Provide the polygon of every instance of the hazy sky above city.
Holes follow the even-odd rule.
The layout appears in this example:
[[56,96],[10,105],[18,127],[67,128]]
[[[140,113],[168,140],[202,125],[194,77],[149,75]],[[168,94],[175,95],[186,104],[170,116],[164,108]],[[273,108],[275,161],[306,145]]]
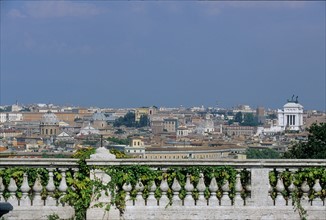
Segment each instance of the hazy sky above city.
[[153,105],[170,107],[187,106],[211,106],[230,107],[240,104],[247,104],[254,108],[258,106],[281,108],[293,94],[298,95],[300,103],[307,109],[325,110],[325,2],[288,1],[284,2],[269,1],[265,2],[188,1],[40,1],[1,1],[1,105],[12,104],[17,101],[24,104],[35,103],[47,103],[105,107],[136,107]]

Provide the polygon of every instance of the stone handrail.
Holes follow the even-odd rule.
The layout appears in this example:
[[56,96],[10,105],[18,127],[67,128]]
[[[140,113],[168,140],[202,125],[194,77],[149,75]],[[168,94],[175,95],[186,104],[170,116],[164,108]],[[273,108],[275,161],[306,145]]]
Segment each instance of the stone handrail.
[[[168,186],[163,180],[160,185],[154,187],[160,187],[163,195],[159,200],[153,197],[154,186],[150,191],[150,196],[145,200],[142,196],[143,187],[140,181],[135,186],[125,185],[123,189],[127,194],[125,211],[122,215],[114,206],[108,213],[102,208],[89,208],[86,219],[163,219],[260,219],[264,218],[275,219],[300,219],[299,215],[293,211],[292,198],[286,198],[281,195],[285,188],[282,179],[278,179],[275,189],[277,194],[275,200],[271,196],[271,188],[269,178],[269,172],[273,170],[284,171],[284,170],[295,171],[301,168],[317,167],[326,169],[326,160],[235,160],[225,159],[213,160],[209,159],[159,160],[137,159],[112,159],[98,158],[86,160],[88,166],[101,167],[135,165],[145,165],[154,169],[159,168],[166,169],[171,167],[208,166],[230,166],[237,170],[245,169],[250,172],[250,186],[242,186],[239,173],[236,178],[235,187],[236,195],[232,200],[229,196],[228,182],[220,187],[212,180],[210,184],[204,183],[202,173],[197,185],[191,184],[189,179],[183,189],[188,193],[182,201],[178,196],[181,186],[176,178],[172,186]],[[31,190],[28,185],[26,175],[20,190],[23,194],[21,199],[16,198],[17,186],[13,178],[8,186],[2,185],[4,180],[0,179],[0,202],[8,202],[13,205],[14,211],[4,215],[4,219],[46,219],[52,214],[57,214],[63,219],[68,219],[74,216],[74,209],[66,204],[61,204],[59,199],[54,199],[53,197],[41,198],[40,193],[45,189],[50,193],[57,189],[64,194],[68,188],[65,177],[65,172],[69,169],[78,170],[78,159],[30,158],[0,158],[0,169],[19,167],[32,168],[46,168],[49,172],[49,184],[45,186],[40,185],[40,180],[36,180]],[[309,219],[323,219],[326,214],[325,202],[318,197],[310,201],[307,193],[312,192],[318,193],[322,190],[318,180],[313,187],[303,183],[301,188],[302,194],[302,205],[308,212]],[[53,170],[57,170],[63,176],[59,186],[53,186]],[[132,188],[139,191],[134,202],[128,196]],[[250,192],[250,197],[243,198],[239,195],[243,188]],[[169,188],[173,193],[172,204],[167,198],[165,193]],[[211,198],[205,199],[202,192],[207,188],[211,191]],[[197,189],[199,196],[198,200],[194,200],[191,195],[192,189]],[[223,196],[218,200],[215,194],[218,187],[223,191]],[[93,174],[100,178],[107,174],[98,170],[94,170]],[[2,194],[5,189],[10,192],[10,196],[6,201]],[[102,201],[109,201],[108,198],[102,198]],[[32,197],[28,196],[31,191]]]
[[136,164],[141,165],[145,165],[155,167],[162,167],[185,166],[183,167],[192,166],[231,166],[235,168],[294,168],[317,167],[326,167],[326,160],[315,159],[315,160],[300,159],[290,160],[280,160],[266,159],[262,160],[250,159],[245,160],[231,159],[214,159],[216,160],[208,159],[171,159],[167,160],[161,159],[134,159],[112,160],[109,161],[105,160],[95,160],[90,159],[86,160],[88,165],[100,166],[119,165],[134,165]]

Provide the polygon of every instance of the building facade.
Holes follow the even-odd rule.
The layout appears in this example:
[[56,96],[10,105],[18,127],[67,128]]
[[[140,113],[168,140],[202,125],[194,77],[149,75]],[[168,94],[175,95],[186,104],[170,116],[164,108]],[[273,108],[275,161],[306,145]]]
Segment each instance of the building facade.
[[303,107],[298,101],[298,96],[294,101],[294,97],[293,95],[291,100],[287,100],[287,103],[283,106],[283,110],[278,110],[278,124],[282,129],[283,130],[298,131],[302,130],[303,122]]
[[57,136],[59,133],[59,121],[57,117],[54,113],[50,112],[48,112],[42,116],[40,123],[40,132],[41,136],[49,137],[52,136]]

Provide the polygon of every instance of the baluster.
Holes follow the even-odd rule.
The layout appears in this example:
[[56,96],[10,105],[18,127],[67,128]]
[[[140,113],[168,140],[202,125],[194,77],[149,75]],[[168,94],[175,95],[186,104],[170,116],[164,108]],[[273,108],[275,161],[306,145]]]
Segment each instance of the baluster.
[[137,192],[136,200],[135,201],[135,206],[145,206],[145,201],[142,195],[142,191],[144,190],[144,186],[140,179],[139,179],[135,187],[135,188]]
[[3,179],[0,175],[0,201],[5,201],[3,196],[3,192],[5,189],[5,187],[3,183]]
[[219,205],[219,201],[216,196],[216,193],[218,189],[218,185],[217,184],[216,179],[214,176],[211,180],[209,187],[210,195],[209,202],[209,206],[217,206]]
[[318,194],[320,193],[322,189],[319,182],[321,181],[318,178],[317,180],[316,178],[315,183],[313,187],[314,193],[314,198],[312,202],[312,205],[315,206],[323,206],[323,202]]
[[221,188],[223,192],[223,195],[221,199],[221,205],[224,206],[231,206],[232,204],[232,202],[230,198],[229,197],[229,192],[230,190],[229,185],[229,181],[227,180],[225,180],[224,183]]
[[[72,168],[73,173],[74,171],[73,176],[74,180],[77,179],[77,173],[79,169],[77,168]],[[71,187],[71,188],[74,192],[76,190],[73,184]]]
[[290,185],[288,186],[289,196],[288,202],[287,205],[289,206],[293,206],[294,203],[293,198],[293,193],[296,189],[296,187],[293,182],[295,181],[293,180],[292,180]]
[[64,168],[62,168],[60,169],[62,178],[61,179],[58,189],[62,194],[59,199],[59,203],[60,202],[63,207],[65,205],[63,204],[65,203],[61,202],[61,200],[64,196],[65,195],[68,188],[66,181],[66,170],[68,169]]
[[41,194],[43,187],[41,183],[40,177],[38,175],[37,177],[34,184],[32,190],[33,188],[33,192],[34,192],[32,205],[35,206],[42,206],[44,205],[44,201],[42,199]]
[[31,206],[31,200],[28,194],[31,188],[30,187],[28,183],[28,177],[27,173],[24,173],[23,178],[23,182],[21,188],[20,188],[22,192],[22,196],[20,200],[20,206]]
[[18,188],[14,179],[12,178],[10,178],[10,182],[8,188],[7,188],[10,193],[10,195],[8,199],[7,200],[10,204],[14,206],[18,206],[18,200],[16,196],[16,193]]
[[187,174],[186,185],[185,183],[186,196],[184,200],[184,206],[191,206],[195,205],[195,201],[192,196],[192,193],[194,189],[194,187],[190,180],[191,175]]
[[131,206],[133,205],[133,201],[131,200],[130,193],[132,189],[132,187],[130,183],[128,182],[127,184],[126,181],[123,185],[123,187],[122,187],[125,192],[126,192],[125,203],[126,201],[126,206]]
[[203,173],[200,173],[200,178],[198,183],[196,187],[197,191],[198,189],[199,195],[197,202],[196,200],[196,205],[199,206],[207,206],[207,200],[205,199],[204,192],[206,188],[204,181],[204,177]]
[[169,189],[169,188],[166,177],[164,177],[161,182],[160,187],[162,194],[162,195],[159,201],[159,206],[163,206],[163,207],[167,206],[170,202],[168,197],[167,196],[167,192]]
[[236,191],[234,201],[234,205],[238,206],[242,206],[244,205],[244,201],[241,196],[241,193],[243,189],[241,182],[241,177],[239,172],[236,176],[235,191]]
[[173,206],[182,206],[182,201],[179,196],[179,192],[181,189],[181,187],[178,181],[175,176],[173,181],[172,188],[173,192],[172,203]]
[[49,173],[49,176],[48,183],[45,188],[46,188],[47,192],[47,197],[45,202],[46,204],[46,206],[56,206],[57,204],[57,202],[55,198],[54,197],[54,192],[56,188],[54,182],[53,178],[53,174],[54,168],[50,168],[48,169]]
[[157,206],[158,204],[158,202],[156,198],[155,197],[155,192],[157,188],[155,182],[156,181],[152,181],[151,185],[148,187],[149,191],[149,195],[147,199],[147,206]]
[[286,205],[286,201],[283,196],[282,193],[285,189],[281,175],[280,173],[277,181],[277,182],[276,188],[277,194],[275,201],[275,206],[284,206]]
[[310,204],[308,195],[310,188],[307,182],[307,179],[304,179],[306,180],[302,183],[301,188],[301,189],[303,193],[301,200],[302,207],[303,206],[309,206]]

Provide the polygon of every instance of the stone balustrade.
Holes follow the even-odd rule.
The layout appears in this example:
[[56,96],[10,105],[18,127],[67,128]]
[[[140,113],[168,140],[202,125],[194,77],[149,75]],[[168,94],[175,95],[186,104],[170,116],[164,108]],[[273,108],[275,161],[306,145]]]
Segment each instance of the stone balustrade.
[[[97,158],[87,160],[87,165],[94,167],[90,175],[90,179],[99,179],[105,184],[110,183],[111,177],[100,167],[142,165],[162,172],[162,176],[149,184],[144,182],[141,178],[133,184],[129,182],[123,182],[122,186],[115,188],[117,192],[124,192],[125,198],[125,206],[123,213],[114,206],[108,211],[101,207],[93,206],[97,202],[110,202],[110,195],[102,193],[100,198],[92,202],[91,206],[87,211],[87,219],[286,219],[300,219],[298,211],[294,211],[295,198],[292,198],[292,192],[296,191],[300,194],[298,198],[303,209],[307,211],[308,219],[325,219],[326,213],[325,198],[319,195],[325,192],[325,176],[318,179],[305,179],[298,188],[293,178],[300,169],[315,168],[326,169],[326,160],[192,160],[158,160],[136,159],[113,159]],[[25,171],[20,183],[14,175],[5,181],[4,177],[0,177],[0,202],[8,202],[15,208],[9,213],[4,215],[4,219],[47,219],[52,215],[56,214],[62,219],[71,219],[74,215],[74,208],[62,202],[61,199],[70,187],[67,182],[66,175],[74,176],[78,170],[77,159],[0,159],[0,170],[4,171],[9,168],[42,168],[47,170],[47,178],[45,182],[40,175],[33,179]],[[186,167],[198,167],[198,171],[203,166],[208,167],[218,167],[227,166],[233,168],[236,172],[235,178],[232,183],[227,179],[222,180],[204,173],[200,172],[197,181],[193,181],[192,176],[187,174],[183,183],[176,177],[169,181],[164,174],[169,168]],[[240,173],[245,170],[249,175],[249,180],[245,185]],[[60,174],[60,178],[55,185],[54,177]],[[160,190],[160,196],[155,195],[156,190]],[[274,182],[270,179],[272,175],[276,178]],[[148,195],[144,197],[145,190]],[[285,179],[285,175],[291,178]]]

